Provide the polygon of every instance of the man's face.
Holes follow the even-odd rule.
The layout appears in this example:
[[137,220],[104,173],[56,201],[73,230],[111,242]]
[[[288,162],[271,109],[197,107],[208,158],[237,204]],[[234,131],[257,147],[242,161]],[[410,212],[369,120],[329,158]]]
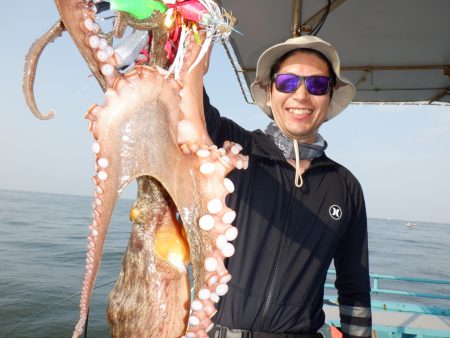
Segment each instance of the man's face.
[[[277,124],[289,137],[294,138],[304,143],[314,143],[316,140],[316,134],[321,124],[325,121],[326,115],[330,108],[330,93],[319,96],[315,96],[308,93],[306,89],[303,81],[298,89],[292,93],[284,93],[280,92],[276,89],[274,84],[271,85],[270,92],[267,99],[267,103],[271,108]],[[289,73],[304,76],[318,75],[325,76],[329,76],[328,68],[326,63],[316,55],[302,52],[299,52],[292,55],[282,62],[277,72],[278,74]]]

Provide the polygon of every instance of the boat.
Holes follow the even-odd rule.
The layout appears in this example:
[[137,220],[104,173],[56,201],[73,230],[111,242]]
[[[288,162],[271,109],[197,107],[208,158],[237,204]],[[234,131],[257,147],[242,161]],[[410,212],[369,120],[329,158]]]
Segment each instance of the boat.
[[450,106],[450,2],[446,0],[380,0],[374,1],[340,0],[252,0],[241,1],[231,0],[218,0],[222,7],[230,11],[237,19],[236,29],[242,34],[232,34],[225,47],[236,74],[244,97],[249,104],[253,102],[249,88],[255,77],[256,63],[260,54],[271,45],[282,42],[291,37],[312,34],[331,42],[339,52],[342,62],[342,73],[355,84],[357,90],[353,104],[392,104],[439,105]]
[[[270,46],[295,36],[313,34],[331,42],[337,49],[343,61],[342,68],[343,74],[355,84],[357,90],[353,104],[430,105],[450,106],[450,0],[384,0],[370,1],[348,0],[285,0],[281,2],[273,0],[248,0],[244,1],[220,0],[220,5],[231,12],[237,19],[237,30],[242,34],[234,34],[223,44],[234,70],[245,101],[249,104],[253,103],[249,88],[254,79],[257,60],[260,54]],[[388,275],[371,274],[373,326],[373,337],[420,338],[450,337],[450,308],[433,305],[433,300],[449,301],[450,295],[411,291],[413,285],[432,285],[449,286],[450,281]],[[340,327],[336,296],[326,295],[324,299],[327,324]],[[380,287],[387,282],[397,282],[399,287]],[[334,284],[330,282],[325,285],[328,293],[334,289]],[[407,227],[415,227],[414,223],[408,222]],[[400,295],[408,299],[399,299]],[[335,271],[330,270],[331,277]]]
[[[437,338],[450,337],[450,309],[442,305],[431,305],[438,300],[443,304],[450,304],[450,295],[441,290],[449,289],[450,280],[440,280],[425,278],[418,278],[379,274],[370,274],[371,284],[373,332],[371,336],[379,338]],[[326,320],[329,325],[340,327],[337,297],[333,294],[334,286],[333,282],[336,270],[328,270],[329,278],[324,288],[328,291],[324,298],[324,310],[326,314]],[[425,285],[434,285],[436,292],[415,292],[416,288],[423,289]],[[417,299],[422,299],[419,303]]]

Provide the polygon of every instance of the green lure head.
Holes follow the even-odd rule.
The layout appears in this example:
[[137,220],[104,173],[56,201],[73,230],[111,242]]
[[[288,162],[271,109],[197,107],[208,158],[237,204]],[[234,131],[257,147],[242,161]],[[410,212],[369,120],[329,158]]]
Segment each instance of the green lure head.
[[113,10],[120,11],[128,13],[134,17],[139,20],[143,20],[148,18],[153,15],[154,11],[158,11],[164,14],[168,8],[165,4],[159,1],[153,0],[110,0],[111,8]]

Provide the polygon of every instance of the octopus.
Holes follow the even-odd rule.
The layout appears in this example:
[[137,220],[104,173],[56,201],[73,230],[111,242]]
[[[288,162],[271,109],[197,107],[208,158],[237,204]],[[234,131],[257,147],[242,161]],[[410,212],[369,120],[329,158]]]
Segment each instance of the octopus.
[[[132,224],[128,246],[123,258],[121,271],[109,298],[107,316],[112,337],[207,337],[207,333],[213,326],[211,319],[217,311],[215,305],[228,290],[227,283],[232,279],[223,262],[234,254],[233,242],[239,231],[232,224],[237,213],[226,206],[225,198],[234,191],[234,184],[226,177],[233,169],[245,169],[249,159],[241,153],[241,145],[228,141],[219,147],[212,142],[206,130],[203,106],[203,76],[208,66],[209,55],[205,46],[209,34],[183,27],[184,39],[178,46],[178,71],[174,71],[164,49],[170,32],[163,22],[163,14],[157,11],[140,25],[126,15],[121,15],[117,31],[105,35],[96,21],[98,16],[96,3],[83,0],[55,0],[61,18],[53,27],[33,44],[25,59],[24,92],[28,106],[35,116],[41,119],[50,119],[55,113],[42,114],[36,105],[33,92],[35,73],[39,58],[46,45],[67,30],[105,93],[104,103],[92,105],[87,111],[86,116],[94,140],[92,148],[95,157],[94,194],[92,206],[92,220],[87,241],[86,261],[80,297],[80,316],[73,333],[73,338],[82,335],[86,324],[91,296],[101,261],[103,247],[114,207],[121,193],[130,182],[137,179],[138,193],[130,212]],[[122,35],[126,24],[149,31],[151,37],[145,47],[151,56],[144,62],[136,62],[124,71],[120,69],[121,60],[111,44],[115,34]],[[199,1],[211,10],[210,2]],[[216,16],[225,12],[215,11]]]

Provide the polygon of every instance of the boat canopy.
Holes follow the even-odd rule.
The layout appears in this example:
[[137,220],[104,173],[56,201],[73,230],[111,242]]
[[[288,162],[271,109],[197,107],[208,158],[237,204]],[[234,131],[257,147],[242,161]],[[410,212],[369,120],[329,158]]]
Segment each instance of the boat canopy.
[[450,105],[450,0],[376,0],[371,1],[351,0],[220,0],[221,6],[232,13],[237,19],[236,29],[242,34],[233,33],[225,47],[235,70],[245,98],[248,102],[253,102],[249,89],[250,85],[254,79],[257,60],[260,54],[271,45],[282,42],[294,36],[313,34],[333,44],[339,52],[344,75],[356,85],[357,91],[354,103],[364,103],[433,104]]

